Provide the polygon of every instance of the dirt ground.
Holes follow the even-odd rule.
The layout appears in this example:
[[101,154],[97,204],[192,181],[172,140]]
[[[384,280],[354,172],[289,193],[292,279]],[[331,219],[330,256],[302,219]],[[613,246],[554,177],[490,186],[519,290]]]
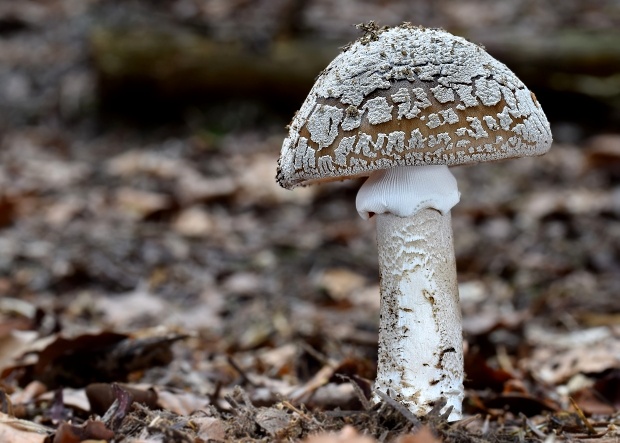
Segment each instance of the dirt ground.
[[[452,213],[466,352],[465,419],[449,424],[437,411],[418,419],[389,399],[375,406],[369,400],[376,369],[379,293],[374,221],[359,218],[354,202],[360,179],[286,191],[275,183],[275,170],[286,125],[301,102],[294,92],[270,103],[268,93],[247,89],[243,97],[192,100],[169,91],[140,105],[136,82],[104,72],[92,36],[103,29],[167,27],[225,43],[242,42],[243,49],[267,57],[273,43],[309,37],[335,49],[359,35],[353,24],[372,19],[383,25],[409,21],[490,40],[499,30],[544,37],[568,29],[589,33],[612,33],[620,27],[620,3],[612,1],[453,1],[420,2],[390,1],[195,1],[28,0],[0,3],[0,442],[136,442],[285,441],[364,443],[398,441],[402,443],[565,441],[620,442],[620,132],[620,91],[616,69],[560,76],[544,84],[540,100],[552,124],[555,144],[544,157],[454,168],[462,198]],[[577,97],[593,111],[567,112],[561,100]],[[121,62],[111,54],[105,68]],[[152,83],[148,94],[165,83]]]

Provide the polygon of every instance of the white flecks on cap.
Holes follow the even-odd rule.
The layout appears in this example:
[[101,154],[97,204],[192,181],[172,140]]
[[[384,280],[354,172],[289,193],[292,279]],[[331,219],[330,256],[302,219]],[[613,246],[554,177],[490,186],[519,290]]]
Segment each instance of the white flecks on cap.
[[363,219],[368,219],[372,214],[390,213],[402,217],[408,217],[425,208],[435,209],[445,215],[459,202],[460,196],[455,178],[445,165],[439,166],[407,167],[397,167],[374,172],[361,187],[356,198],[356,207],[358,212]]
[[[489,55],[478,45],[439,29],[426,29],[405,24],[399,27],[376,30],[360,39],[335,58],[319,77],[289,127],[289,134],[282,146],[277,179],[282,186],[289,188],[321,181],[369,175],[374,171],[398,166],[455,165],[543,154],[549,149],[552,139],[549,124],[540,106],[529,90],[506,66]],[[390,149],[386,149],[386,140],[391,142]],[[307,143],[299,143],[303,137]]]
[[338,126],[342,120],[344,111],[338,107],[326,105],[318,105],[310,117],[307,124],[308,131],[310,132],[311,140],[318,144],[320,148],[327,146],[333,142],[337,136],[339,131]]

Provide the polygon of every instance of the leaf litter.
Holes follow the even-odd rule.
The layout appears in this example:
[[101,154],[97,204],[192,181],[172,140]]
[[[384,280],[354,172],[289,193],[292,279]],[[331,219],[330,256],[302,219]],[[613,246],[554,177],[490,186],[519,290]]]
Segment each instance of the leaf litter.
[[[16,198],[17,218],[0,238],[14,253],[10,274],[3,275],[2,331],[2,388],[5,396],[3,432],[23,440],[68,442],[89,439],[128,441],[297,441],[472,441],[479,439],[510,441],[520,435],[534,441],[578,439],[613,441],[618,420],[618,326],[608,314],[619,310],[608,295],[617,287],[610,275],[618,264],[596,267],[592,254],[599,252],[601,231],[614,207],[589,204],[587,210],[573,210],[563,197],[574,184],[574,174],[594,174],[576,147],[559,145],[548,156],[515,171],[503,165],[484,178],[493,184],[509,173],[523,197],[511,200],[502,192],[479,204],[476,196],[454,210],[458,261],[467,263],[461,282],[467,352],[468,393],[465,420],[450,425],[432,417],[414,419],[395,404],[372,405],[368,400],[375,368],[378,300],[371,228],[356,219],[352,210],[355,187],[338,183],[298,202],[268,197],[245,186],[242,199],[234,192],[221,194],[218,200],[175,201],[174,182],[157,182],[158,191],[173,201],[169,214],[135,216],[129,208],[116,205],[116,190],[132,185],[142,172],[135,172],[76,189],[70,184],[51,193],[32,183],[25,201]],[[176,228],[179,214],[192,209],[220,220],[225,239],[208,230],[200,235]],[[46,217],[48,204],[74,193],[104,196],[62,219]],[[549,209],[544,213],[522,203],[545,183]],[[488,220],[509,216],[507,243],[503,236],[487,235]],[[357,233],[343,238],[329,236],[329,226],[343,216]],[[579,225],[590,226],[569,249],[556,235]],[[584,164],[584,168],[553,169],[564,151]],[[457,169],[465,186],[476,186],[479,170]],[[587,192],[609,198],[611,192],[586,176]],[[233,172],[241,163],[222,154],[219,159]],[[275,160],[278,150],[270,145],[261,155]],[[93,243],[105,246],[84,256],[80,253]],[[134,256],[134,266],[119,267],[116,262]],[[467,246],[469,241],[487,245],[485,252]],[[151,148],[149,158],[170,155]],[[596,327],[582,320],[596,315]],[[26,248],[11,248],[11,242],[21,242]],[[532,173],[538,182],[528,191]],[[560,260],[563,266],[539,266]]]
[[[463,198],[452,214],[465,326],[467,389],[464,420],[448,424],[436,412],[418,420],[388,398],[376,405],[369,400],[376,367],[378,312],[378,280],[373,223],[360,220],[353,205],[359,182],[336,183],[289,192],[276,187],[274,175],[283,130],[279,125],[203,138],[188,130],[148,135],[112,130],[99,135],[52,125],[12,126],[2,134],[0,165],[0,441],[69,443],[83,441],[153,442],[264,441],[433,443],[438,442],[590,441],[617,442],[620,423],[620,297],[620,196],[618,135],[606,134],[556,143],[547,157],[455,169]],[[28,30],[45,13],[30,1],[16,16]],[[61,15],[63,1],[46,6]]]

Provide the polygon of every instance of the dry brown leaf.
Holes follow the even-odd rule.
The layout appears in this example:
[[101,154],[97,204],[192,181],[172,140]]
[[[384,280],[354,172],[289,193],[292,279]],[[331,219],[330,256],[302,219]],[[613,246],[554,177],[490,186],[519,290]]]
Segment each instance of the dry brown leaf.
[[17,360],[27,352],[31,350],[33,344],[37,339],[39,334],[35,331],[12,331],[4,336],[0,336],[0,374],[6,368],[17,364]]
[[578,391],[574,392],[571,396],[581,409],[588,415],[607,415],[611,416],[618,410],[603,398],[600,393],[599,393],[591,387],[586,387]]
[[620,174],[620,135],[614,134],[601,134],[589,139],[585,153],[586,162],[589,169],[597,169],[606,170],[615,174]]
[[59,426],[53,439],[53,443],[78,443],[87,441],[98,442],[107,442],[114,438],[115,434],[112,430],[108,429],[102,421],[89,420],[80,426],[74,425],[70,423],[63,423]]
[[441,443],[443,440],[434,435],[428,426],[423,426],[418,430],[414,433],[401,436],[396,439],[395,443]]
[[255,418],[256,423],[269,435],[281,439],[288,439],[296,437],[301,433],[301,428],[299,424],[299,419],[297,415],[290,414],[283,410],[275,408],[268,408],[259,408]]
[[313,200],[316,191],[315,187],[307,187],[296,189],[294,193],[279,186],[274,179],[275,175],[275,166],[277,163],[278,155],[274,153],[259,153],[250,156],[246,155],[235,157],[232,162],[233,166],[238,172],[236,179],[239,186],[238,193],[238,198],[241,203],[249,203],[274,204],[290,202],[293,203],[306,204]]
[[261,365],[267,368],[266,372],[273,373],[279,373],[282,369],[284,367],[288,365],[293,365],[296,356],[298,352],[298,346],[292,343],[288,343],[273,349],[266,348],[255,353]]
[[256,295],[260,290],[263,283],[263,278],[258,274],[251,272],[236,272],[224,280],[221,285],[225,292],[243,295]]
[[18,184],[21,188],[42,190],[61,189],[77,184],[88,176],[92,169],[87,164],[76,161],[69,161],[61,160],[46,144],[46,140],[41,140],[38,134],[25,132],[14,134],[6,139],[3,149],[11,150],[15,155],[11,166],[19,171],[18,182],[13,184]]
[[343,268],[326,269],[318,278],[317,284],[325,290],[330,297],[337,301],[342,301],[346,300],[354,303],[357,291],[363,288],[366,283],[366,278],[350,270]]
[[210,401],[208,397],[195,394],[191,392],[176,391],[172,391],[163,387],[154,386],[153,388],[157,394],[158,398],[157,402],[159,406],[180,415],[189,415],[196,411],[205,409],[208,405]]
[[226,427],[223,421],[220,419],[212,417],[200,416],[193,416],[190,421],[198,428],[196,436],[206,442],[211,441],[218,442],[226,440]]
[[337,364],[334,362],[330,362],[325,365],[310,379],[304,384],[296,388],[294,392],[291,393],[290,397],[297,402],[303,402],[319,388],[327,384],[334,375]]
[[208,237],[213,235],[217,224],[213,217],[203,209],[196,207],[190,207],[180,212],[173,223],[173,229],[183,235],[190,237]]
[[170,158],[158,153],[150,151],[132,150],[123,153],[114,157],[107,162],[106,168],[108,173],[112,175],[124,177],[130,177],[142,174],[146,174],[158,177],[164,179],[171,179],[180,177],[192,168],[184,161],[176,159]]
[[0,442],[38,443],[42,443],[46,440],[47,436],[52,434],[53,430],[44,426],[35,423],[30,421],[22,420],[12,417],[0,412]]
[[14,405],[22,404],[26,404],[37,398],[43,394],[47,391],[47,387],[42,383],[38,381],[32,381],[22,390],[18,390],[11,395],[11,400]]
[[13,198],[10,198],[0,194],[0,228],[8,226],[12,224],[17,215],[17,206]]
[[340,432],[334,432],[320,433],[312,435],[303,440],[302,443],[374,443],[378,442],[374,438],[360,434],[355,428],[349,425],[345,425]]
[[237,185],[232,177],[219,177],[213,178],[203,176],[186,161],[179,159],[170,158],[158,153],[145,151],[130,151],[113,158],[107,164],[107,172],[115,176],[128,177],[144,174],[164,180],[170,180],[174,182],[175,188],[174,192],[178,201],[185,205],[200,201],[205,201],[230,195],[235,192]]
[[24,377],[38,379],[51,388],[62,386],[82,387],[95,382],[124,381],[135,371],[140,371],[150,367],[168,364],[172,358],[171,346],[177,341],[186,338],[186,335],[170,332],[164,328],[138,331],[133,337],[124,334],[102,331],[78,335],[64,334],[57,334],[50,336],[53,340],[34,357],[38,359],[31,369]]
[[172,204],[170,197],[163,194],[126,187],[124,187],[117,190],[115,196],[116,204],[122,212],[138,219],[144,218],[158,211],[170,208]]
[[162,319],[164,313],[173,311],[170,304],[150,291],[147,286],[143,284],[131,291],[114,297],[100,297],[95,300],[96,310],[101,313],[102,317],[107,325],[112,328],[121,329],[135,328],[139,324],[147,324],[154,319]]
[[605,211],[614,209],[615,201],[612,193],[607,191],[586,189],[573,189],[563,190],[549,190],[545,191],[541,190],[531,194],[526,198],[521,201],[517,208],[521,217],[531,223],[540,219],[550,214],[557,212],[576,215],[587,214],[595,214]]
[[214,199],[231,196],[236,191],[238,187],[233,177],[205,177],[196,171],[189,170],[179,177],[175,188],[175,194],[182,205],[188,205],[197,202],[206,202]]
[[531,356],[524,361],[524,366],[534,373],[538,379],[554,384],[564,383],[576,374],[583,373],[598,373],[609,369],[620,368],[620,342],[610,328],[599,327],[563,333],[554,333],[532,325],[527,329],[528,341],[536,347]]
[[304,403],[310,406],[328,410],[337,409],[339,408],[345,410],[353,409],[358,407],[359,401],[357,392],[351,383],[327,383],[326,385],[318,387]]
[[[70,407],[74,409],[78,409],[82,411],[90,411],[91,409],[89,401],[87,397],[84,389],[80,389],[64,388],[62,391],[62,401],[65,406]],[[37,399],[44,400],[53,400],[56,393],[53,391],[48,391],[37,397]]]
[[196,305],[183,306],[170,311],[164,323],[172,327],[179,327],[187,331],[197,331],[201,330],[218,331],[221,329],[224,322],[221,313],[224,307],[224,295],[216,289],[212,288],[207,288],[201,293],[200,298]]
[[86,204],[85,201],[76,197],[68,196],[47,206],[44,217],[49,224],[55,227],[61,227],[65,225],[85,208]]
[[131,397],[133,401],[144,405],[153,409],[158,408],[157,397],[157,393],[149,387],[141,387],[124,384],[98,383],[94,383],[86,387],[84,391],[87,401],[90,405],[90,412],[103,416],[117,399],[120,396],[126,394]]

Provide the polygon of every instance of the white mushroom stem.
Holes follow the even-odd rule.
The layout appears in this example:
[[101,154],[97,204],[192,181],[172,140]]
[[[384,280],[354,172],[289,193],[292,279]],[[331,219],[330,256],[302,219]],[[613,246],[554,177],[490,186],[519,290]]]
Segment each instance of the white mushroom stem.
[[446,166],[421,166],[417,167],[400,167],[373,173],[359,191],[356,202],[358,212],[364,218],[377,214],[377,236],[381,283],[381,298],[378,367],[375,389],[392,397],[417,415],[427,414],[440,399],[448,401],[442,413],[452,406],[450,421],[462,418],[463,379],[462,321],[459,302],[451,224],[450,209],[460,200],[456,181]]

